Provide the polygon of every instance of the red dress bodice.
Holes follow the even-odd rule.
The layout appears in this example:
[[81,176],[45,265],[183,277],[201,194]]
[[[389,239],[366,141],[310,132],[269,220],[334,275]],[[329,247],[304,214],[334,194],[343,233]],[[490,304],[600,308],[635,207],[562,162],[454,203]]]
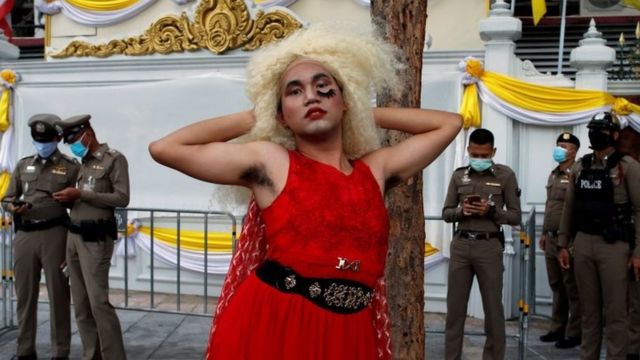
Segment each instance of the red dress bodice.
[[[268,245],[267,257],[293,269],[303,276],[350,279],[362,282],[372,287],[383,274],[386,255],[389,229],[388,216],[379,187],[368,166],[358,159],[352,162],[353,171],[346,175],[333,167],[311,159],[295,151],[289,151],[290,164],[285,187],[272,204],[263,210],[262,214],[265,225]],[[359,270],[345,269],[337,269],[339,258],[347,259],[345,265],[359,260]]]

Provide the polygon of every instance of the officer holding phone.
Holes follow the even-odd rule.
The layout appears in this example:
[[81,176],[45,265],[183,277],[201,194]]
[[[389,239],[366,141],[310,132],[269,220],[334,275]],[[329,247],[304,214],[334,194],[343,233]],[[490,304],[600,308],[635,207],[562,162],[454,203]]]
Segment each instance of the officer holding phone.
[[37,153],[20,160],[13,172],[9,187],[4,199],[6,209],[13,213],[14,225],[16,231],[14,252],[15,264],[15,283],[18,321],[17,358],[22,360],[37,359],[35,344],[37,325],[37,308],[41,271],[44,270],[50,305],[50,318],[52,354],[54,359],[66,359],[70,349],[70,293],[68,280],[62,271],[65,261],[65,256],[68,216],[65,203],[53,199],[52,193],[74,185],[79,171],[79,162],[60,153],[56,147],[61,138],[53,124],[60,119],[54,114],[40,114],[32,116],[28,123]]
[[98,141],[95,131],[90,122],[91,115],[77,115],[55,124],[62,130],[64,142],[68,144],[72,153],[83,160],[76,186],[71,186],[54,193],[53,197],[59,200],[72,202],[69,230],[67,241],[67,260],[69,267],[76,320],[83,346],[82,359],[126,360],[126,356],[120,323],[114,308],[109,302],[109,272],[115,241],[117,237],[117,228],[114,213],[116,207],[127,207],[130,196],[128,162],[123,154]]
[[474,276],[477,276],[485,313],[485,329],[487,336],[484,348],[483,359],[503,360],[505,352],[505,322],[502,300],[504,235],[500,229],[503,224],[520,225],[521,211],[518,186],[515,174],[508,166],[493,163],[492,159],[496,152],[493,134],[487,129],[477,129],[470,134],[468,149],[469,166],[458,168],[453,173],[443,207],[444,221],[458,223],[451,246],[448,279],[446,328],[445,337],[445,359],[460,359],[462,354],[463,335],[468,300]]

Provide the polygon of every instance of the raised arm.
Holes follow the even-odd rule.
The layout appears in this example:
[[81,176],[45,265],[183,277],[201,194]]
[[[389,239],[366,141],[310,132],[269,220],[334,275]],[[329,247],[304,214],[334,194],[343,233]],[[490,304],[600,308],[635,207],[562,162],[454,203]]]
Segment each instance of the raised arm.
[[444,149],[449,145],[461,129],[462,119],[458,114],[435,110],[404,108],[376,108],[373,113],[377,125],[383,128],[402,131],[414,135],[395,145],[383,148],[366,155],[363,159],[371,168],[375,175],[380,177],[383,182],[390,180],[403,181],[414,175],[423,169],[441,154]]
[[248,110],[205,120],[189,125],[151,143],[149,149],[151,156],[159,163],[177,170],[195,178],[213,183],[239,185],[251,187],[258,175],[247,173],[252,169],[256,169],[256,173],[261,171],[266,177],[262,154],[274,151],[270,148],[278,145],[262,142],[239,144],[228,143],[227,141],[236,138],[249,132],[255,123],[254,111]]

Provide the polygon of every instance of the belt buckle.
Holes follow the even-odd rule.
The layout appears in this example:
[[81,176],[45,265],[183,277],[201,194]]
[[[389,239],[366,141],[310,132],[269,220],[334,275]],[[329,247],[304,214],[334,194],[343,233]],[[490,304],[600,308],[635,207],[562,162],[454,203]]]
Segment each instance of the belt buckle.
[[471,233],[472,232],[467,232],[467,238],[471,240],[478,240],[478,236],[481,234]]

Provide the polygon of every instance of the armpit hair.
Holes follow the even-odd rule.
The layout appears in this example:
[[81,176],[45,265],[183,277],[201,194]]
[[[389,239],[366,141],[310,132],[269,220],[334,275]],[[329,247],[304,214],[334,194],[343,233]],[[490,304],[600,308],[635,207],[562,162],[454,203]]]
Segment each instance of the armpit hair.
[[240,179],[249,183],[254,184],[259,186],[270,187],[274,187],[273,181],[267,174],[266,170],[263,166],[253,165],[248,168],[240,175]]
[[401,179],[399,177],[395,176],[390,176],[385,182],[385,193],[386,193],[391,189],[401,183]]

